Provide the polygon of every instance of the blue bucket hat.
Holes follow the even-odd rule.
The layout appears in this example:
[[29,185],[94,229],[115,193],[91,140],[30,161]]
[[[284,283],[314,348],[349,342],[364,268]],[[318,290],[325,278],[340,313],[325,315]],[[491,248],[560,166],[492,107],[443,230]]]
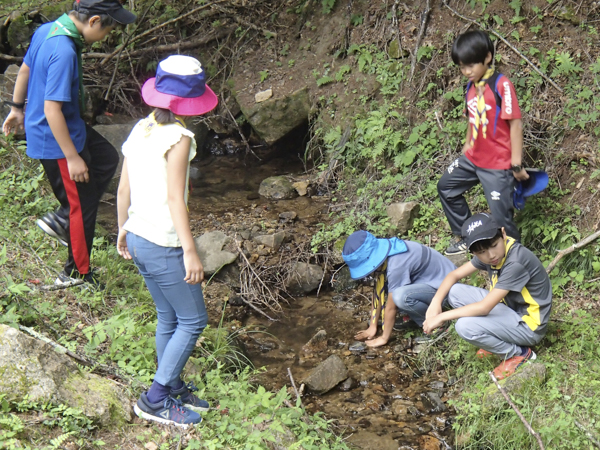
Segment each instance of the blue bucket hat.
[[406,244],[401,240],[396,238],[388,239],[379,239],[367,231],[360,230],[353,233],[347,238],[342,251],[342,256],[350,271],[351,279],[361,279],[373,273],[386,259],[389,256],[407,251]]
[[526,198],[539,193],[547,187],[549,183],[549,176],[545,171],[537,169],[525,169],[529,176],[529,179],[517,182],[513,194],[513,204],[517,210],[522,210],[525,205]]

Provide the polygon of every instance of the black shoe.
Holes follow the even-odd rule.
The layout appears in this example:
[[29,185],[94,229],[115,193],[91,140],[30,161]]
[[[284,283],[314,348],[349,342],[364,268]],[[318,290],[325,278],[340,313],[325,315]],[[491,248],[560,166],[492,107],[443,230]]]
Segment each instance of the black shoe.
[[198,413],[185,408],[179,400],[168,397],[163,401],[153,404],[148,401],[146,393],[142,393],[138,401],[134,406],[134,410],[138,417],[167,425],[174,425],[183,428],[188,428],[189,425],[200,423],[202,419]]
[[209,411],[210,407],[208,402],[199,398],[194,393],[199,389],[191,382],[186,385],[185,383],[180,389],[176,390],[172,389],[170,392],[170,396],[174,398],[178,398],[178,396],[184,407],[192,410],[196,412],[202,412]]
[[467,246],[463,238],[459,238],[445,250],[445,255],[450,255],[463,254],[467,253]]
[[78,285],[86,283],[93,287],[94,289],[99,290],[104,290],[105,286],[97,277],[93,269],[86,274],[80,274],[74,270],[69,276],[63,269],[59,274],[55,282],[55,286],[66,287],[64,288]]
[[63,224],[61,219],[54,213],[48,213],[41,218],[37,220],[36,223],[45,233],[54,238],[57,239],[60,244],[64,246],[68,246],[68,235],[66,229],[66,224]]
[[394,324],[393,329],[396,331],[404,331],[412,329],[416,329],[420,327],[413,321],[412,321],[408,315],[404,315],[401,317],[397,318]]

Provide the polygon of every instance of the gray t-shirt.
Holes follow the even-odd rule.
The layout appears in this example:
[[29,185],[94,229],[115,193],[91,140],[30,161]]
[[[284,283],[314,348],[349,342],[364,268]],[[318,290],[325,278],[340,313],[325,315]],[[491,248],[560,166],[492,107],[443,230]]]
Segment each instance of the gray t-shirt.
[[421,244],[406,240],[405,241],[408,251],[406,252],[394,255],[388,258],[387,272],[388,286],[388,292],[392,292],[400,287],[412,284],[425,284],[430,286],[435,289],[438,289],[447,274],[456,269],[456,266],[448,259],[435,250]]
[[519,314],[524,322],[535,332],[539,334],[545,334],[552,306],[552,288],[550,280],[541,262],[531,251],[509,237],[507,244],[507,254],[503,262],[495,267],[482,263],[475,255],[470,262],[478,269],[487,271],[493,288],[504,289],[510,291],[502,301],[502,302]]

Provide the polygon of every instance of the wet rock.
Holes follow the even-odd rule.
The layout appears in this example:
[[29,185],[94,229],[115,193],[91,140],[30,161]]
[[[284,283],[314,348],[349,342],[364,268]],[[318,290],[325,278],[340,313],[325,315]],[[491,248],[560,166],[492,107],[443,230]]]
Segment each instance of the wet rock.
[[365,342],[357,341],[356,341],[349,346],[349,350],[352,352],[358,353],[362,353],[367,351],[368,347]]
[[371,359],[375,359],[377,356],[377,352],[373,350],[369,350],[365,356],[365,358],[371,360]]
[[283,176],[275,176],[264,179],[260,184],[258,193],[262,196],[269,199],[275,200],[290,199],[296,197],[297,193],[289,180]]
[[307,88],[305,87],[281,98],[272,98],[266,101],[259,103],[252,102],[244,103],[243,97],[236,97],[242,112],[258,136],[269,144],[273,144],[301,125],[307,122],[311,104]]
[[379,395],[375,394],[372,394],[365,397],[365,406],[369,409],[376,412],[382,410],[385,401],[383,397]]
[[341,303],[346,301],[345,296],[341,294],[336,294],[338,295],[334,295],[331,300],[335,303]]
[[[512,375],[504,379],[499,381],[499,383],[509,395],[519,392],[524,386],[541,385],[545,379],[546,371],[546,367],[540,363],[527,363],[522,366]],[[485,389],[483,396],[483,404],[484,408],[493,408],[499,405],[503,405],[505,401],[503,396],[494,383],[492,383]]]
[[358,385],[357,381],[354,378],[350,377],[345,380],[339,385],[339,390],[344,392],[349,391],[357,387]]
[[390,224],[394,227],[397,234],[402,235],[404,234],[412,228],[414,220],[418,216],[420,209],[420,205],[416,202],[412,201],[410,202],[406,202],[392,203],[386,207],[386,212],[390,219]]
[[235,307],[241,306],[244,304],[244,300],[243,297],[239,296],[233,296],[233,297],[229,299],[228,304],[232,306],[237,306]]
[[339,383],[348,377],[348,370],[339,356],[335,355],[332,355],[317,366],[309,375],[304,382],[311,392],[318,394],[323,394],[334,388]]
[[279,214],[279,218],[284,222],[293,222],[297,217],[297,213],[293,211],[289,211],[287,212],[283,212]]
[[260,235],[254,237],[253,241],[257,243],[265,246],[276,251],[278,250],[286,237],[286,233],[283,231],[272,234]]
[[96,125],[93,128],[114,146],[119,155],[119,163],[113,179],[109,185],[107,191],[115,194],[118,186],[118,181],[120,177],[122,165],[124,157],[121,150],[123,144],[127,139],[135,123],[130,123],[128,124]]
[[396,415],[402,417],[407,416],[409,413],[409,407],[414,406],[411,401],[405,400],[394,400],[391,405],[391,411]]
[[444,388],[444,382],[442,381],[437,380],[428,384],[428,387],[435,390],[443,390]]
[[358,288],[358,282],[351,278],[349,269],[347,266],[343,266],[336,274],[331,282],[333,289],[337,292],[343,292],[354,289]]
[[420,450],[440,450],[444,448],[442,442],[438,439],[432,436],[428,435],[419,436]]
[[[223,266],[215,276],[215,280],[216,279],[234,289],[239,289],[241,285],[240,282],[240,269],[237,264],[229,264],[224,267]],[[238,306],[237,304],[233,306]]]
[[372,425],[370,421],[368,419],[364,418],[362,418],[358,423],[361,427],[366,428],[370,427]]
[[311,182],[307,181],[300,181],[292,183],[292,185],[300,197],[301,196],[306,196],[308,192],[308,188]]
[[301,262],[296,262],[292,267],[285,282],[285,287],[286,291],[293,295],[299,295],[308,294],[314,291],[319,287],[324,275],[324,271],[319,265],[309,264]]
[[112,381],[87,372],[81,372],[70,357],[47,344],[6,325],[0,325],[0,386],[0,392],[8,402],[21,401],[26,395],[31,402],[63,404],[79,409],[89,418],[105,426],[119,426],[131,420],[131,408],[128,398],[118,385]]
[[423,404],[428,411],[432,413],[439,413],[447,411],[447,407],[436,392],[427,392],[421,394],[421,400]]
[[224,247],[232,248],[233,242],[232,238],[219,231],[213,231],[203,234],[202,236],[195,238],[195,242],[199,256],[204,268],[205,275],[211,275],[223,267],[234,262],[237,258],[237,253],[224,249]]
[[428,345],[427,343],[416,343],[418,344],[414,344],[412,348],[412,353],[417,354],[421,353]]
[[381,450],[398,450],[398,444],[399,443],[386,434],[380,436],[373,432],[363,431],[359,431],[348,437],[348,442],[354,447],[370,450],[374,449]]
[[306,354],[311,354],[323,351],[327,348],[327,334],[325,330],[319,330],[302,348],[302,352]]

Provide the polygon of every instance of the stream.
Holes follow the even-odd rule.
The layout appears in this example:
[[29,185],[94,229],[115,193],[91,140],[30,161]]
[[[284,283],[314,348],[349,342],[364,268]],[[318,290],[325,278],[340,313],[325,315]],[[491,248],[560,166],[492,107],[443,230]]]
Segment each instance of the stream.
[[[452,382],[443,370],[423,373],[417,356],[427,345],[414,343],[411,335],[394,332],[389,343],[381,348],[352,351],[348,348],[356,342],[353,337],[358,330],[366,328],[370,310],[371,286],[361,286],[357,289],[339,294],[323,291],[317,296],[297,297],[284,307],[284,313],[274,322],[248,308],[228,306],[225,320],[237,319],[250,332],[245,342],[247,353],[255,366],[266,368],[257,380],[268,389],[276,392],[284,386],[291,386],[288,367],[298,388],[314,368],[331,355],[338,355],[348,369],[349,379],[323,395],[303,394],[302,402],[309,413],[323,412],[328,419],[333,419],[338,433],[343,434],[352,445],[358,448],[391,450],[451,449],[447,442],[452,442],[452,414],[446,407],[446,393]],[[264,148],[257,152],[259,158],[240,150],[239,143],[212,143],[210,155],[192,163],[193,186],[189,202],[191,224],[195,235],[238,221],[252,220],[252,211],[261,211],[254,220],[259,224],[267,219],[276,222],[280,213],[291,210],[297,213],[297,220],[286,229],[286,233],[295,233],[310,239],[315,225],[328,219],[327,199],[317,196],[274,201],[260,197],[257,193],[260,182],[267,177],[284,174],[306,179],[304,163],[293,150],[299,143],[287,141],[274,148]],[[222,301],[205,292],[211,321],[218,323]],[[326,332],[326,341],[316,348],[302,348],[321,329]],[[105,210],[98,220],[113,229],[115,218]],[[296,396],[290,387],[289,391],[294,401]]]

